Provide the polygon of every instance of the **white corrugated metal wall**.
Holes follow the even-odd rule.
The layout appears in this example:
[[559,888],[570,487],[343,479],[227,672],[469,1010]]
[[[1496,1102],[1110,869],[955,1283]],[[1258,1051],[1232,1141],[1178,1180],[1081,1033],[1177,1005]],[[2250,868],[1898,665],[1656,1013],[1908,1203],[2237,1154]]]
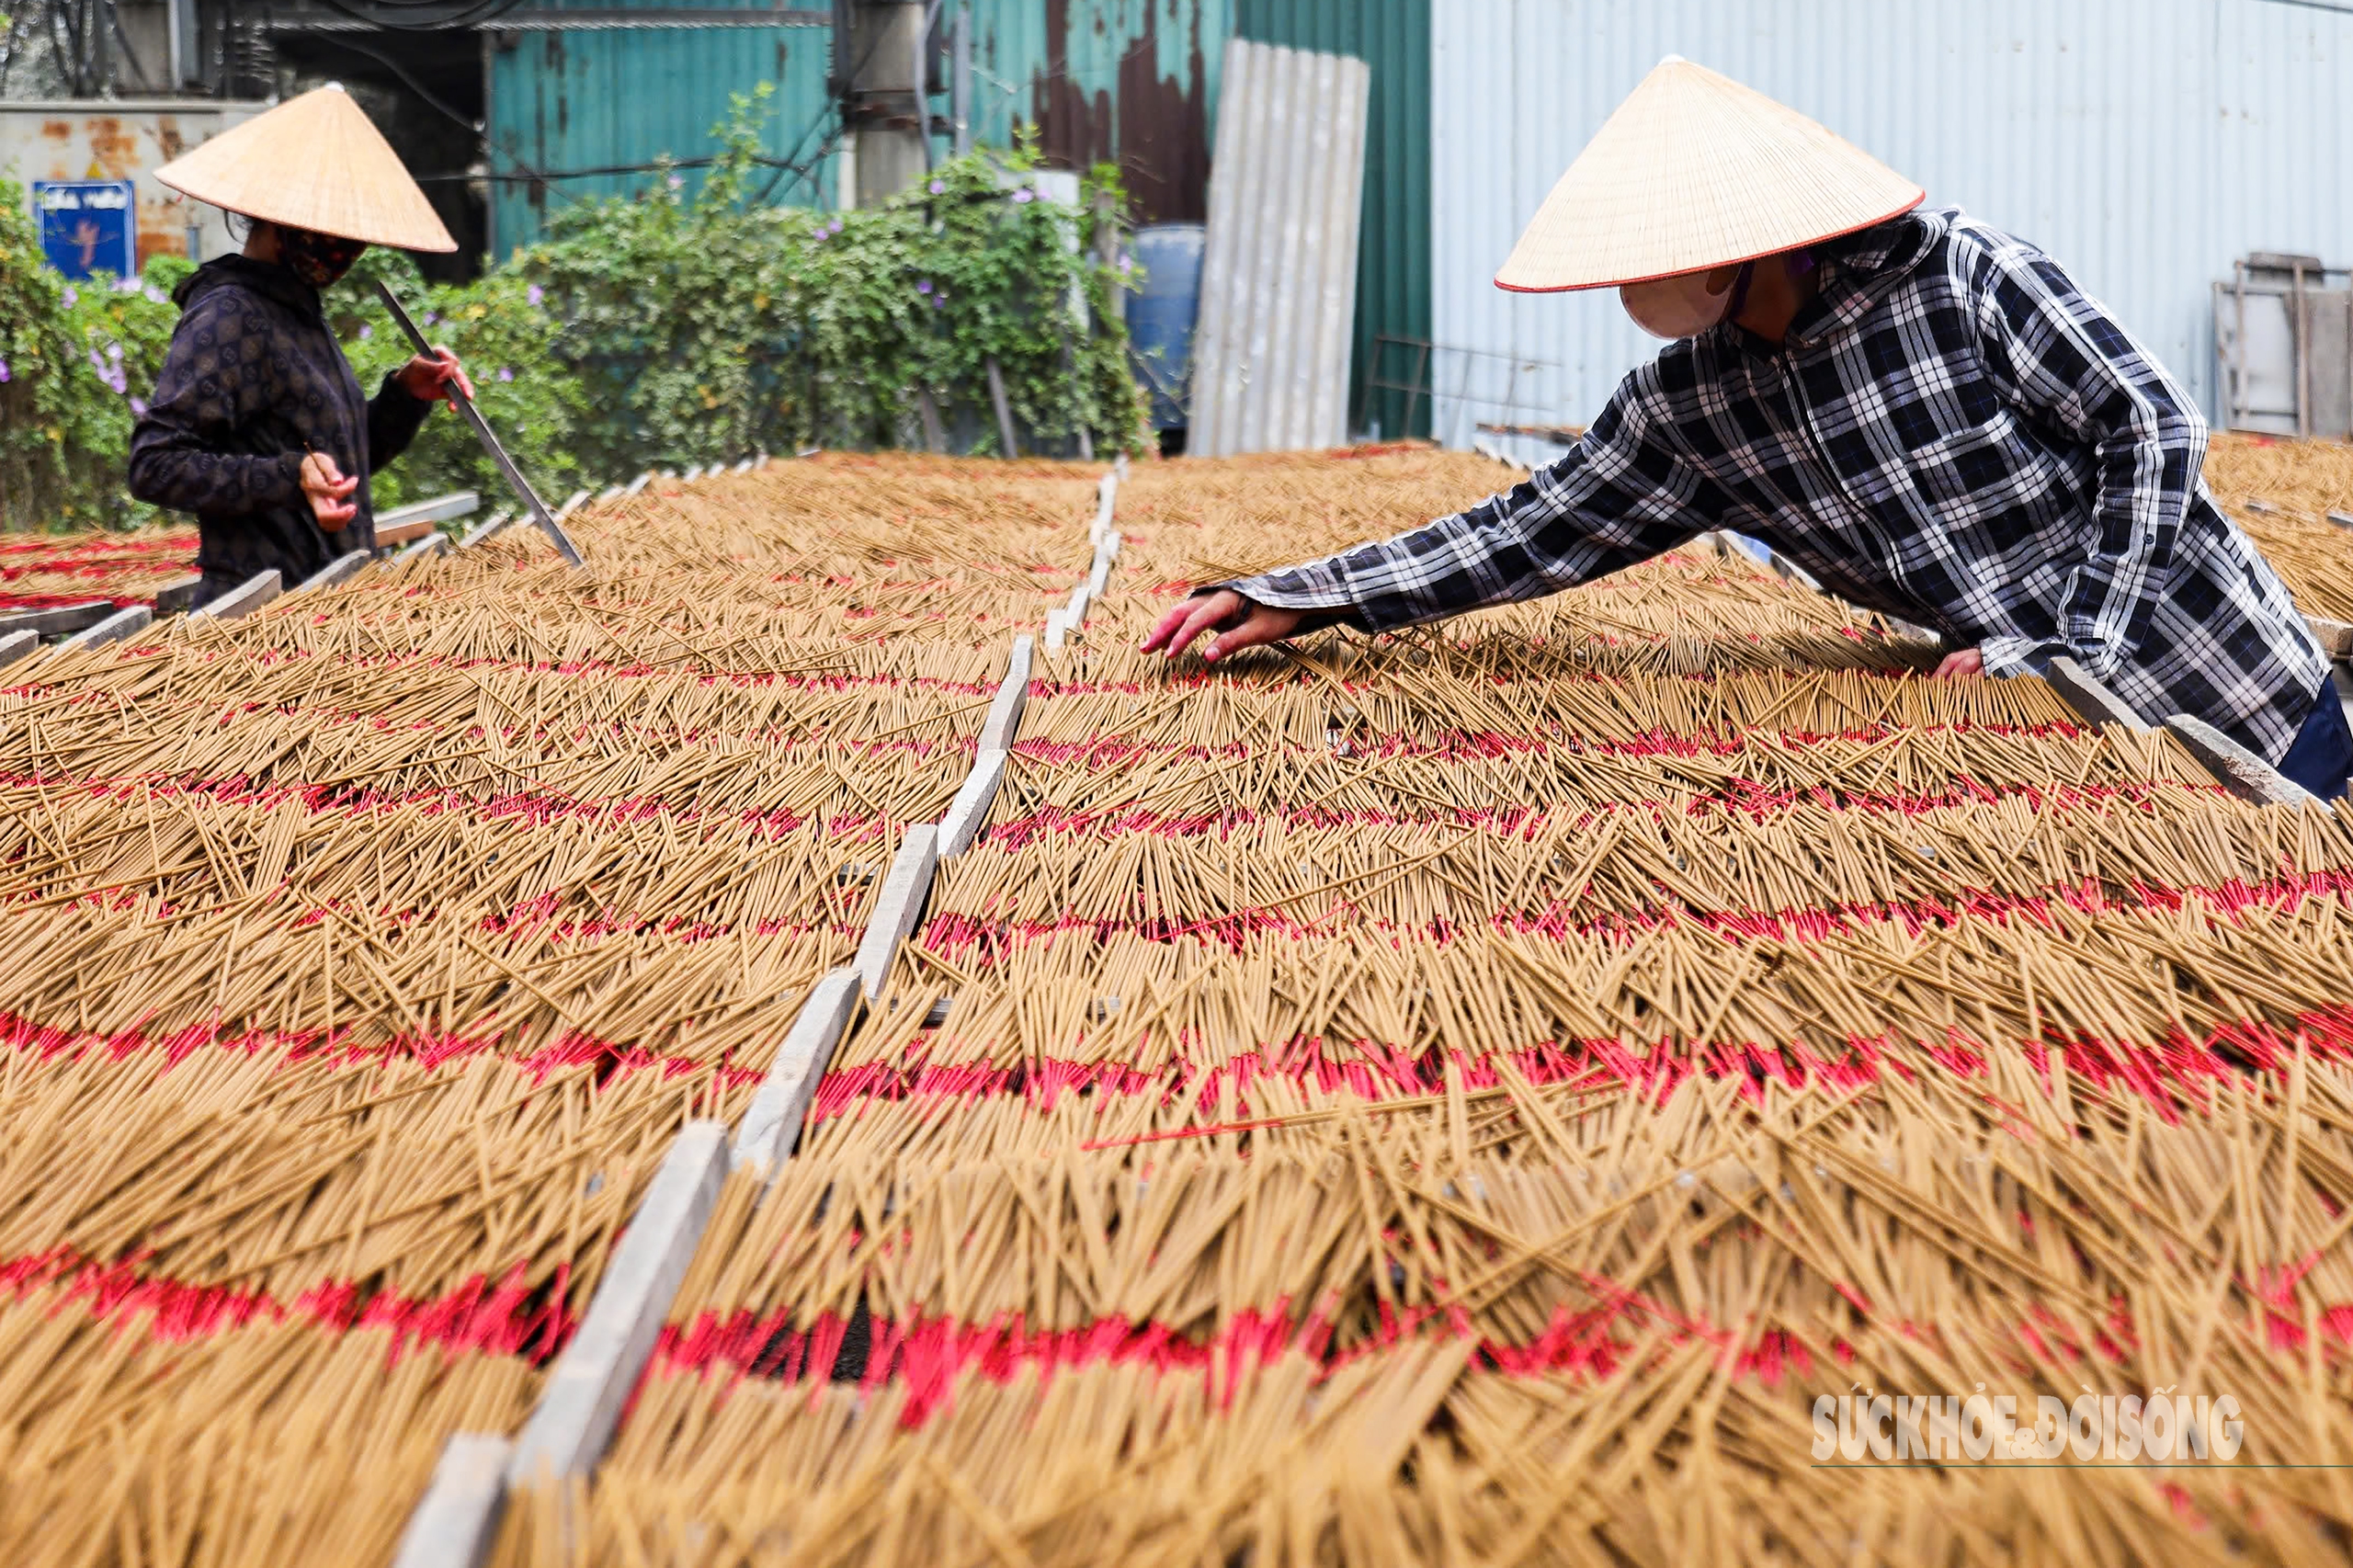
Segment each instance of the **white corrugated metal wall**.
[[2043,245],[2214,408],[2211,284],[2250,249],[2302,251],[2338,267],[2353,263],[2353,15],[2270,0],[1432,0],[1432,339],[1444,347],[1436,364],[1439,438],[1468,446],[1475,422],[1588,421],[1627,369],[1656,347],[1626,320],[1613,294],[1515,296],[1495,289],[1492,275],[1553,182],[1620,100],[1665,53],[1683,53],[1810,114],[1927,187],[1931,203],[1952,204]]

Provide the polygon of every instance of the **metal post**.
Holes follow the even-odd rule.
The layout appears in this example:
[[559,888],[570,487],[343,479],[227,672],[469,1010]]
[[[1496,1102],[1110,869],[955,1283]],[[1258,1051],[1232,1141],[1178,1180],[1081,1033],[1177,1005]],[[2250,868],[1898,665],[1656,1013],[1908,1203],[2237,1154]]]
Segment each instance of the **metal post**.
[[2296,414],[2297,432],[2300,438],[2309,438],[2311,435],[2310,404],[2310,335],[2303,266],[2299,261],[2291,268],[2293,341],[2291,348],[2296,368]]
[[972,151],[972,63],[970,6],[959,3],[953,21],[952,49],[953,54],[950,86],[955,154],[961,158]]
[[924,21],[926,8],[924,0],[860,0],[850,8],[852,29],[847,56],[856,74],[850,85],[847,121],[854,128],[858,208],[872,207],[916,184],[927,170],[927,140],[922,132],[925,82],[921,72]]
[[2246,267],[2244,259],[2234,261],[2235,306],[2234,350],[2234,380],[2233,422],[2234,426],[2244,423],[2247,413],[2246,392],[2247,364],[2245,300]]

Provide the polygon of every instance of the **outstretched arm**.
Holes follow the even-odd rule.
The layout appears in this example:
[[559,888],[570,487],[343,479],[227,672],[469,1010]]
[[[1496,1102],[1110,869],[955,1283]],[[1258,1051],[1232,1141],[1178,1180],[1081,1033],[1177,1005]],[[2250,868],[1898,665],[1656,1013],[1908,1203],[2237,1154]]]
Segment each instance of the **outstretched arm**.
[[1647,369],[1629,378],[1584,438],[1563,459],[1478,506],[1384,541],[1364,544],[1334,555],[1219,585],[1171,613],[1143,646],[1177,653],[1199,632],[1214,626],[1223,632],[1213,646],[1219,653],[1291,634],[1307,623],[1282,619],[1294,613],[1376,631],[1552,594],[1661,553],[1711,525],[1729,508],[1725,496],[1653,429],[1641,403]]

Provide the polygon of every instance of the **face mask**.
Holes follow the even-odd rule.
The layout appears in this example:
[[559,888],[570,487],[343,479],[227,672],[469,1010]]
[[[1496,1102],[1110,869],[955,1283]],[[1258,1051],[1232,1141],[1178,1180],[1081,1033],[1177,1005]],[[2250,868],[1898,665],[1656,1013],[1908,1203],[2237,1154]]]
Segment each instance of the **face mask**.
[[1621,286],[1621,303],[1636,324],[1652,335],[1670,340],[1694,337],[1734,313],[1745,295],[1750,266],[1744,265],[1731,284],[1721,292],[1710,292],[1706,286],[1709,272],[1691,272]]
[[368,247],[365,243],[280,225],[278,232],[278,258],[301,279],[317,290],[326,288],[346,275]]

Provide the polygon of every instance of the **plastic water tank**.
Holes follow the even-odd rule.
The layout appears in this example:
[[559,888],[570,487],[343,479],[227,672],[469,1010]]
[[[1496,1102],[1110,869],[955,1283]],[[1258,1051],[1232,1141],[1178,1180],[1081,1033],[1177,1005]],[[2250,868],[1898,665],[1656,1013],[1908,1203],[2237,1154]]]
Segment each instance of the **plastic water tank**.
[[1189,372],[1193,335],[1197,321],[1205,229],[1201,223],[1170,223],[1140,228],[1132,233],[1132,254],[1145,274],[1140,290],[1127,301],[1126,315],[1139,381],[1151,393],[1151,421],[1155,429],[1183,428],[1188,422],[1190,399]]

